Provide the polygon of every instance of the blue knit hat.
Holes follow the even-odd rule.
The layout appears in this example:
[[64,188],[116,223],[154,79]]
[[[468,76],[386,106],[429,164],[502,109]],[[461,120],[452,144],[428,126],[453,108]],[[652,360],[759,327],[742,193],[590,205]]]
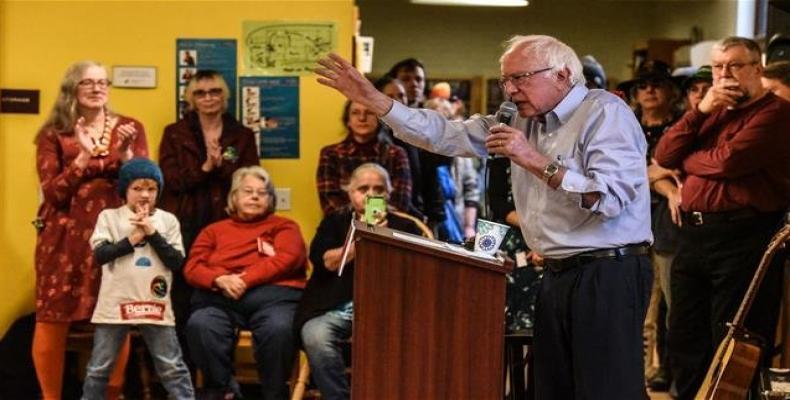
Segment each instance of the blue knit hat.
[[156,181],[158,186],[158,197],[161,196],[163,185],[163,177],[160,168],[153,162],[146,158],[134,158],[123,164],[120,169],[118,180],[118,191],[122,198],[125,198],[128,186],[135,180],[140,179],[150,179]]

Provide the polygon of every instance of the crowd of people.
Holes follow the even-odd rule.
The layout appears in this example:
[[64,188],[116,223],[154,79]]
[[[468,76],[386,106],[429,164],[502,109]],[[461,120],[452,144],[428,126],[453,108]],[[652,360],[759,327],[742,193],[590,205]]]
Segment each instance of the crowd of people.
[[[206,398],[242,398],[242,389],[233,377],[233,353],[240,328],[251,332],[263,399],[286,399],[287,381],[299,348],[305,349],[315,383],[325,399],[349,399],[350,391],[341,349],[352,333],[354,246],[340,266],[349,221],[363,218],[366,199],[376,197],[426,223],[440,240],[459,243],[474,237],[477,214],[515,226],[518,239],[511,255],[542,268],[534,313],[534,386],[538,399],[596,398],[617,399],[645,398],[645,382],[655,390],[670,390],[678,399],[693,399],[727,322],[732,317],[768,241],[784,221],[790,199],[789,62],[762,65],[760,47],[750,39],[728,37],[714,45],[710,64],[684,76],[673,76],[671,66],[656,59],[641,63],[634,78],[609,91],[602,66],[593,56],[578,57],[572,48],[550,36],[513,36],[500,58],[502,91],[519,112],[507,125],[493,115],[465,117],[442,85],[427,93],[425,66],[413,57],[396,63],[385,77],[373,83],[334,53],[319,61],[318,81],[347,96],[342,121],[348,136],[320,150],[315,187],[324,216],[308,248],[297,222],[276,214],[273,178],[260,166],[254,134],[227,112],[229,88],[217,71],[197,71],[186,86],[187,115],[164,129],[157,164],[149,160],[143,124],[110,109],[107,70],[98,62],[79,62],[68,68],[52,111],[36,138],[38,171],[44,199],[37,218],[36,275],[36,321],[32,355],[44,399],[60,399],[67,332],[78,322],[90,320],[95,326],[93,351],[87,369],[82,398],[120,398],[129,350],[129,328],[139,328],[163,385],[173,399],[195,398],[191,372],[202,371]],[[783,257],[775,258],[746,325],[771,342],[777,322]],[[422,232],[413,221],[391,212],[375,223],[415,234]],[[489,190],[483,184],[486,158],[490,164]],[[650,343],[645,361],[643,333]]]

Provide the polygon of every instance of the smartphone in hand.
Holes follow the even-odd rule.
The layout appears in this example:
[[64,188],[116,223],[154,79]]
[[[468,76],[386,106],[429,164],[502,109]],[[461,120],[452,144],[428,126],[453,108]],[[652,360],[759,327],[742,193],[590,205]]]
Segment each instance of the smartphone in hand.
[[376,225],[383,221],[386,217],[387,209],[387,202],[385,197],[381,196],[367,196],[365,200],[365,205],[364,220],[366,223]]

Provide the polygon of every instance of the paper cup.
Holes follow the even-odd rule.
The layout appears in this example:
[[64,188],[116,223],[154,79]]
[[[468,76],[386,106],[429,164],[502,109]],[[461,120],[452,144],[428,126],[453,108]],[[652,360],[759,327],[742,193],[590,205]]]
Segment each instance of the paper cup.
[[482,219],[477,219],[477,233],[475,237],[475,252],[479,252],[492,255],[498,250],[504,239],[509,229],[509,226]]

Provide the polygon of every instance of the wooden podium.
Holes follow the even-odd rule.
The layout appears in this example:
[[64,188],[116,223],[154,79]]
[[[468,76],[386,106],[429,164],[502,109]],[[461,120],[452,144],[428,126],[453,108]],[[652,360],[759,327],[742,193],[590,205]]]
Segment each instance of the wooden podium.
[[451,249],[444,243],[355,221],[356,227],[356,247],[354,287],[354,312],[352,358],[352,399],[503,399],[503,358],[504,338],[505,274],[512,269],[512,263],[477,257],[460,249]]

